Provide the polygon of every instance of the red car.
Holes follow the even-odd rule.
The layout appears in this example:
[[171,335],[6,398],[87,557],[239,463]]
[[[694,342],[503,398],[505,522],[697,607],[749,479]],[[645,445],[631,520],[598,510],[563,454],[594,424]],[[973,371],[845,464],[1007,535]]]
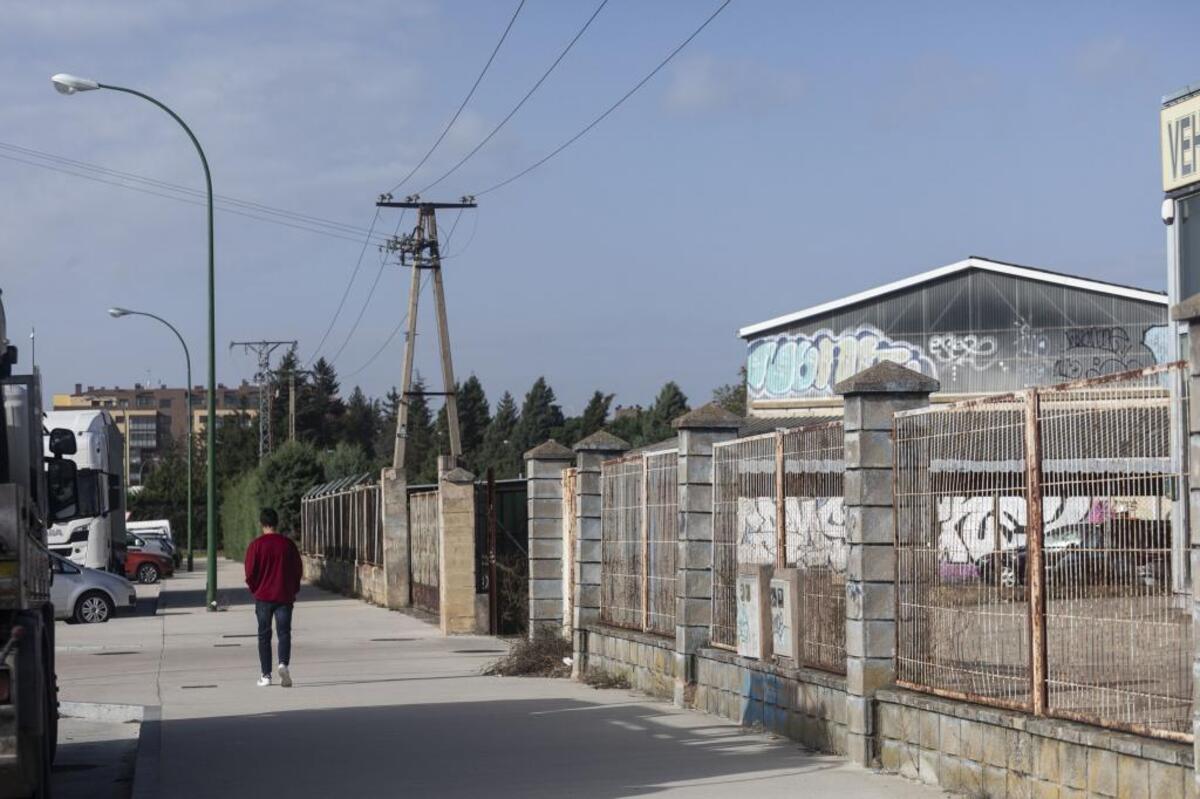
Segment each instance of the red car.
[[130,547],[127,551],[125,562],[125,576],[130,580],[134,580],[146,584],[156,583],[162,576],[171,576],[174,571],[174,565],[171,558],[159,554]]

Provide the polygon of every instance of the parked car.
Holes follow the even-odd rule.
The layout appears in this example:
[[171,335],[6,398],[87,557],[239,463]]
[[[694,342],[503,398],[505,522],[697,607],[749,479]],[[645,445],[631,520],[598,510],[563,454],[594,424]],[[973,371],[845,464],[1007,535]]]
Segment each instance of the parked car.
[[172,558],[177,569],[182,565],[182,554],[174,541],[170,521],[166,519],[131,522],[126,522],[126,529],[131,533],[145,540],[154,541],[160,544]]
[[80,623],[105,623],[119,610],[133,609],[136,604],[136,593],[133,585],[122,576],[99,570],[80,566],[61,556],[50,555],[52,573],[51,596],[55,618]]
[[171,547],[161,539],[156,537],[146,537],[139,534],[126,533],[126,545],[128,549],[132,549],[136,548],[144,551],[154,552],[167,558],[173,560]]
[[127,550],[125,566],[126,577],[144,584],[152,584],[157,582],[163,577],[168,577],[174,574],[174,564],[171,558],[160,550],[155,548],[146,548],[140,545],[130,544]]
[[[1170,529],[1168,523],[1126,519],[1110,522],[1106,525],[1094,524],[1070,525],[1047,532],[1044,541],[1045,572],[1047,584],[1139,583],[1147,587],[1163,586],[1167,577]],[[1026,544],[986,554],[975,562],[982,582],[1007,587],[1026,584],[1027,578],[1028,550]]]

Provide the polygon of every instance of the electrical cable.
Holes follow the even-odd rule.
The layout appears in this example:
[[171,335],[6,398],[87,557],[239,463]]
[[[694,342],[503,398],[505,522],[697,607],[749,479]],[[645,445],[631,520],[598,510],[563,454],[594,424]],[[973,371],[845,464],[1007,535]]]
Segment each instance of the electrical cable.
[[649,73],[618,100],[589,124],[550,153],[514,175],[481,191],[475,192],[473,196],[479,197],[508,185],[538,168],[559,154],[588,133],[647,83],[714,20],[733,0],[725,0],[700,26]]
[[495,136],[512,118],[530,98],[555,69],[586,31],[610,0],[602,0],[584,24],[548,68],[523,97],[495,127],[479,143],[451,168],[425,187],[419,190],[418,194],[423,194],[439,184],[455,172],[469,160]]
[[389,194],[396,192],[421,168],[441,143],[461,114],[477,89],[511,30],[526,1],[520,0],[502,35],[468,93],[449,122],[430,148],[420,160],[404,178],[389,190]]
[[[0,149],[47,161],[69,169],[54,169],[65,174],[83,176],[69,170],[83,170],[108,177],[133,181],[152,187],[180,193],[205,201],[207,196],[204,191],[181,185],[107,167],[5,142],[0,141]],[[363,228],[271,206],[226,195],[214,194],[214,204],[223,203],[240,207],[251,211],[283,217],[307,225],[316,225],[329,228],[335,231],[360,235],[367,232]],[[0,153],[0,157],[33,166],[52,169],[51,165],[32,162]],[[111,185],[124,185],[109,181]]]
[[371,242],[371,236],[383,210],[377,207],[366,238],[365,238],[349,280],[336,309],[329,323],[318,344],[313,351],[313,355],[308,360],[307,365],[311,365],[315,361],[328,338],[343,308],[360,269],[366,252]]

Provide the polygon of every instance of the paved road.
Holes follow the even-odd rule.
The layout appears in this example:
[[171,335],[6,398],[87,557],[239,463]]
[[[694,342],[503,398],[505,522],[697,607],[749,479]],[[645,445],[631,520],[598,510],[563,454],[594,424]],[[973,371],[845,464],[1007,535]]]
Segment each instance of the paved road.
[[[223,613],[204,611],[202,571],[170,580],[162,588],[156,613],[115,620],[105,625],[62,627],[59,637],[60,681],[64,700],[161,705],[157,794],[166,797],[426,797],[631,797],[644,795],[718,797],[753,791],[756,797],[931,797],[938,791],[864,771],[834,758],[809,754],[792,744],[745,732],[722,720],[648,700],[626,691],[598,691],[564,680],[484,677],[480,669],[503,650],[497,640],[479,637],[444,638],[425,622],[306,586],[295,610],[293,669],[296,687],[257,689],[253,607],[243,589],[222,591]],[[221,584],[240,586],[239,564],[221,563]]]

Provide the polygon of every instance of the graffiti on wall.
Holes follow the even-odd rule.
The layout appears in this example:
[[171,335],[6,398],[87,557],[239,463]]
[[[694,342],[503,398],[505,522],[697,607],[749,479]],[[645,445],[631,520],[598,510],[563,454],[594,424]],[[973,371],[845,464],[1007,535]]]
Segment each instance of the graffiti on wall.
[[1155,353],[1143,343],[1143,338],[1131,334],[1127,327],[1116,325],[1069,328],[1062,332],[1063,340],[1062,352],[1054,364],[1054,376],[1066,380],[1095,377],[1143,368],[1155,363]]
[[881,361],[891,361],[934,377],[938,375],[934,363],[920,348],[904,341],[892,339],[873,325],[863,325],[837,333],[826,328],[811,334],[782,335],[750,342],[747,364],[747,381],[750,397],[758,399],[783,398],[810,395],[829,395],[837,383]]
[[998,348],[997,338],[990,335],[943,333],[930,336],[928,345],[929,353],[940,367],[949,368],[951,379],[956,379],[959,368],[968,368],[979,371],[989,368],[995,361]]

